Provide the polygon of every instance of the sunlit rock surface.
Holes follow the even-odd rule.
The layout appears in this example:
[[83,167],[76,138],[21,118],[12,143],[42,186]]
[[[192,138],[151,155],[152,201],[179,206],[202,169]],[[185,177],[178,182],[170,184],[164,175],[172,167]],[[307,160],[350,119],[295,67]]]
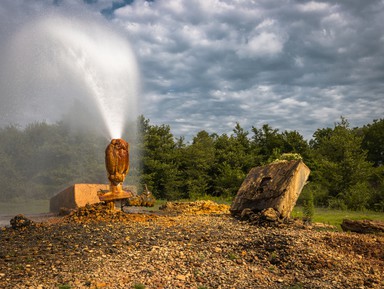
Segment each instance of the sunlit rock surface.
[[[101,202],[98,196],[98,192],[103,191],[109,191],[109,184],[74,184],[56,195],[50,199],[50,211],[53,212],[58,213],[61,208],[72,209],[76,209],[84,206],[88,204],[93,204]],[[129,186],[130,191],[136,193],[136,186]]]
[[264,166],[252,168],[243,182],[230,208],[232,215],[240,215],[244,209],[249,209],[255,212],[260,212],[271,207],[279,213],[281,218],[289,218],[292,210],[308,178],[310,171],[308,167],[300,160],[293,160],[291,161],[280,161]]

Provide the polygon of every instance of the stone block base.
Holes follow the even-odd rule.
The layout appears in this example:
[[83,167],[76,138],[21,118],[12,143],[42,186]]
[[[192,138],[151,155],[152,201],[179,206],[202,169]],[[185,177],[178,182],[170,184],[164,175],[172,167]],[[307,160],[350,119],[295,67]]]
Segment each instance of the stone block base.
[[[100,201],[98,194],[99,191],[109,191],[109,184],[74,184],[54,196],[50,200],[50,212],[59,213],[61,208],[72,209],[76,209],[84,206],[88,204],[92,204],[99,203]],[[132,193],[137,193],[137,190],[135,186],[129,186],[127,187]]]

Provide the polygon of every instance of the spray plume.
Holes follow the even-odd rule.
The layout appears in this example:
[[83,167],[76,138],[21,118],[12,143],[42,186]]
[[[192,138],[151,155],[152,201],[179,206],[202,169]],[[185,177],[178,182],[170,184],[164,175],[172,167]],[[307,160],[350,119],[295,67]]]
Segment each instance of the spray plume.
[[118,33],[112,30],[104,23],[72,17],[51,14],[26,24],[13,36],[8,47],[5,62],[7,72],[2,79],[2,97],[9,98],[3,101],[3,118],[8,116],[12,121],[21,124],[38,120],[55,121],[67,113],[77,103],[82,103],[87,112],[82,112],[88,116],[70,114],[80,126],[99,129],[104,126],[108,133],[110,138],[120,138],[127,120],[135,119],[137,115],[137,100],[139,85],[139,75],[136,60],[127,40]]

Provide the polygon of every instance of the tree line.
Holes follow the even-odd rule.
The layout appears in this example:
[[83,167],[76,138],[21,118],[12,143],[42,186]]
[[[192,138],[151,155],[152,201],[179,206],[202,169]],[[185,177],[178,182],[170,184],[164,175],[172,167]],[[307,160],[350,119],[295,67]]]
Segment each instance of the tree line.
[[[384,211],[384,119],[376,120],[361,127],[351,128],[347,120],[343,117],[331,128],[322,128],[315,131],[311,140],[307,141],[296,131],[280,131],[265,123],[262,127],[252,127],[250,133],[236,123],[231,134],[223,134],[209,133],[203,130],[197,133],[189,143],[183,137],[175,138],[169,125],[154,125],[141,115],[131,127],[135,126],[137,133],[130,133],[123,137],[131,143],[131,169],[125,184],[136,184],[140,190],[145,183],[157,198],[170,200],[183,199],[195,199],[208,196],[230,199],[234,197],[242,182],[251,168],[269,163],[288,153],[300,155],[304,162],[312,171],[301,197],[302,201],[311,196],[316,206],[325,206],[334,208],[358,210],[365,209]],[[110,140],[90,132],[75,131],[65,122],[50,124],[42,122],[31,124],[22,129],[12,124],[0,129],[0,200],[28,199],[33,198],[38,199],[49,198],[67,186],[76,183],[107,183],[104,161],[104,151]]]

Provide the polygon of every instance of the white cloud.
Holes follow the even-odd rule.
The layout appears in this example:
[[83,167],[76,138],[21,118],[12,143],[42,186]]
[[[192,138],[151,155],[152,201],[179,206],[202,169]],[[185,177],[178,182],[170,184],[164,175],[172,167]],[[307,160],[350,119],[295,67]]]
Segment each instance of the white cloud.
[[[115,9],[108,20],[111,27],[123,33],[130,42],[138,59],[142,77],[142,93],[140,99],[143,114],[153,122],[159,124],[169,124],[176,135],[192,136],[202,129],[220,133],[233,131],[231,125],[237,122],[248,129],[253,125],[259,126],[266,123],[280,129],[295,129],[309,138],[318,127],[331,126],[342,115],[348,116],[351,125],[362,125],[383,116],[384,60],[382,20],[384,16],[384,4],[381,0],[363,1],[305,1],[193,0],[146,1],[136,0],[131,4]],[[5,43],[8,34],[14,34],[12,22],[16,19],[24,19],[26,14],[34,12],[37,17],[51,8],[50,1],[21,1],[3,0],[0,5],[0,16],[4,16],[0,24],[1,42]],[[78,10],[72,17],[79,17],[87,8],[94,14],[103,9],[112,11],[113,1],[105,0],[89,5],[80,5],[74,0],[55,8]]]
[[260,34],[252,36],[243,47],[240,48],[237,52],[240,57],[245,58],[261,57],[268,56],[273,56],[282,52],[284,44],[283,39],[277,35],[272,33],[266,32],[261,32]]
[[324,11],[328,9],[329,9],[330,4],[322,2],[311,1],[303,4],[298,5],[299,10],[305,12],[313,12]]

